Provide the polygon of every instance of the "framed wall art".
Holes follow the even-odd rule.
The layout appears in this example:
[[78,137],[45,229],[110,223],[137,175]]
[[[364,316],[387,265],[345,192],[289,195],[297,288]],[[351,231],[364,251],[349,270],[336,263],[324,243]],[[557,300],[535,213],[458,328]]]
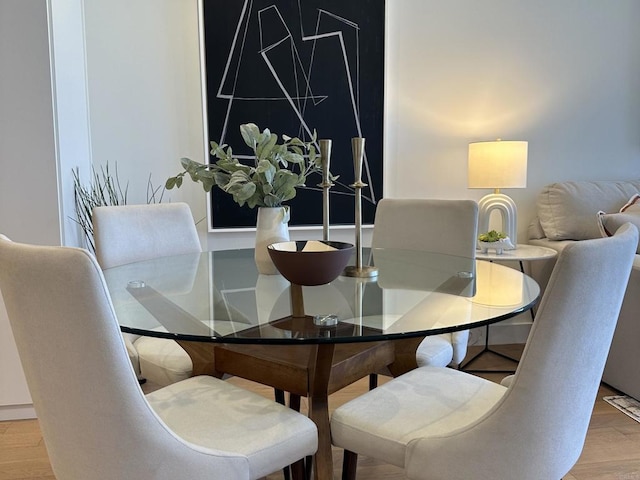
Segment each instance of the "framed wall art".
[[[385,0],[201,0],[204,53],[203,57],[206,82],[206,118],[209,140],[232,146],[234,155],[249,163],[253,162],[250,151],[241,139],[239,125],[253,122],[263,129],[308,141],[316,130],[319,139],[332,139],[331,174],[340,176],[331,190],[330,211],[331,225],[352,225],[354,221],[354,173],[351,137],[365,137],[365,147],[362,180],[369,185],[362,190],[362,224],[373,224],[376,203],[382,196],[383,182],[384,46]],[[309,176],[305,187],[297,189],[297,196],[287,203],[291,208],[290,226],[322,225],[322,203],[321,174]],[[215,187],[211,195],[211,225],[213,229],[255,227],[256,210],[234,204],[230,196]]]

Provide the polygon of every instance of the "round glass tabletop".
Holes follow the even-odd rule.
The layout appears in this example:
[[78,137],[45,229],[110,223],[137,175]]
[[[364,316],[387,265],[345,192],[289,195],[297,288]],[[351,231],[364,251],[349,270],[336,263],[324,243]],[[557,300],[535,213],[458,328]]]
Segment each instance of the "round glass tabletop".
[[[316,286],[292,286],[282,275],[259,275],[256,269],[252,249],[207,252],[159,258],[106,269],[104,273],[121,328],[125,332],[174,339],[234,343],[297,344],[372,341],[430,335],[477,327],[509,318],[532,307],[539,297],[539,287],[534,280],[515,269],[493,263],[426,252],[380,249],[365,250],[364,258],[378,268],[378,276],[370,279],[340,276],[330,283]],[[302,307],[292,310],[292,297]]]

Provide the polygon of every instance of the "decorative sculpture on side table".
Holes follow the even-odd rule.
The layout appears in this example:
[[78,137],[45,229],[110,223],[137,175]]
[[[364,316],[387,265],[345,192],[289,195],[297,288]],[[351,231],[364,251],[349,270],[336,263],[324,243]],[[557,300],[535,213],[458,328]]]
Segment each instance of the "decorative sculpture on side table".
[[494,230],[478,235],[478,246],[482,253],[486,254],[491,249],[495,249],[497,255],[501,255],[504,250],[512,250],[516,248],[508,236],[503,232],[498,232]]

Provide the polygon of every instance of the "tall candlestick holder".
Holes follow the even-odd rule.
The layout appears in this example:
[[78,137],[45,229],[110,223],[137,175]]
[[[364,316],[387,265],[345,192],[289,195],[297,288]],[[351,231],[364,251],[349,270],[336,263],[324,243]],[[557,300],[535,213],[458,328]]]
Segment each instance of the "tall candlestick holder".
[[328,139],[321,139],[319,142],[321,159],[322,177],[322,183],[317,185],[323,189],[323,241],[329,241],[329,227],[330,223],[329,212],[330,207],[329,192],[330,188],[335,184],[331,182],[330,175],[330,161],[332,141]]
[[352,150],[354,165],[355,182],[350,186],[354,188],[355,196],[355,237],[356,265],[351,265],[346,267],[343,273],[345,276],[354,277],[369,278],[377,276],[378,272],[377,267],[371,266],[363,266],[362,261],[362,194],[361,189],[368,185],[361,181],[365,139],[361,137],[352,138]]

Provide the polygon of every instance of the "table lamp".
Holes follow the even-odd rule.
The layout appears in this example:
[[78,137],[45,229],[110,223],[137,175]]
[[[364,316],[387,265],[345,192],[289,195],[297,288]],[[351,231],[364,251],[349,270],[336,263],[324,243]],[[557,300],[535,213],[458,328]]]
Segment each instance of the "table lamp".
[[484,196],[479,202],[478,233],[484,233],[489,231],[490,216],[493,210],[498,210],[502,217],[502,225],[501,229],[510,239],[515,247],[517,243],[517,209],[513,200],[507,195],[500,193],[500,188],[526,188],[528,141],[503,141],[499,139],[495,141],[470,143],[468,158],[468,188],[489,188],[494,189],[494,193]]

